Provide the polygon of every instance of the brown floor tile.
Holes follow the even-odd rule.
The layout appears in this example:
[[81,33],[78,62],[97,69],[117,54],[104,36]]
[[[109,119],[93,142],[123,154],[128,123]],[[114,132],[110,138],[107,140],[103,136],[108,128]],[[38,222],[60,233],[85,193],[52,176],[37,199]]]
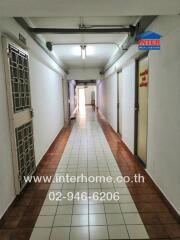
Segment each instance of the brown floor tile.
[[5,213],[5,217],[8,216],[22,216],[23,215],[25,210],[26,210],[26,206],[13,206],[11,207],[9,208],[11,209],[7,209],[9,210]]
[[48,183],[32,183],[29,187],[28,185],[28,189],[31,190],[48,190],[50,186],[50,184]]
[[13,230],[11,233],[11,235],[10,240],[27,240],[29,239],[33,229],[15,229],[17,230]]
[[169,238],[169,236],[167,232],[166,231],[165,227],[162,225],[146,225],[146,229],[151,239],[158,238],[156,239],[160,239]]
[[33,205],[31,206],[27,206],[26,210],[24,212],[23,216],[38,216],[40,212],[42,206],[38,205]]
[[21,219],[21,216],[9,216],[6,218],[2,219],[2,221],[1,228],[4,229],[12,229],[17,227]]
[[157,203],[162,202],[162,199],[157,196],[159,195],[153,194],[147,194],[149,195],[145,194],[147,195],[143,194],[132,194],[133,200],[137,203]]
[[171,238],[180,238],[180,224],[169,224],[165,225],[165,228]]
[[144,224],[154,224],[152,225],[157,224],[162,224],[157,214],[158,213],[141,213],[141,217]]
[[144,203],[140,202],[142,203],[136,203],[136,207],[137,206],[139,212],[168,212],[168,208],[164,205],[166,204],[160,203],[153,203],[155,202],[149,203],[151,202],[147,203]]
[[35,224],[37,217],[38,216],[23,216],[20,221],[17,227],[22,229],[25,228],[33,228]]
[[5,229],[1,230],[0,228],[0,240],[10,240],[11,234],[11,230],[5,230],[7,229],[3,230]]
[[168,212],[166,213],[158,213],[158,216],[162,224],[167,224],[176,223],[176,221],[172,215],[172,214]]
[[28,206],[34,206],[34,205],[38,206],[42,206],[44,202],[44,198],[33,198],[29,204]]

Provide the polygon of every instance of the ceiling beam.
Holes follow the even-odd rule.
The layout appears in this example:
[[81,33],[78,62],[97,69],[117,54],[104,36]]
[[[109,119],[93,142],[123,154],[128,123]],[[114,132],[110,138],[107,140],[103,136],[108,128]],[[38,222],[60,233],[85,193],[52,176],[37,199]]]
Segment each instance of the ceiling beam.
[[130,25],[129,27],[113,28],[97,28],[93,29],[85,28],[30,28],[29,26],[29,31],[36,34],[48,34],[46,33],[53,34],[106,34],[125,33],[129,33],[133,35],[135,31],[135,27]]
[[85,85],[89,84],[94,85],[96,84],[96,80],[75,80],[77,85]]
[[[53,46],[65,46],[78,45],[82,45],[82,42],[76,43],[71,42],[73,43],[57,43],[49,42],[50,41],[46,42],[46,46],[50,52],[51,51],[53,50]],[[114,45],[118,48],[119,48],[119,44],[111,42],[106,42],[108,43],[104,42],[88,42],[90,43],[83,42],[83,44],[87,46],[88,45]]]

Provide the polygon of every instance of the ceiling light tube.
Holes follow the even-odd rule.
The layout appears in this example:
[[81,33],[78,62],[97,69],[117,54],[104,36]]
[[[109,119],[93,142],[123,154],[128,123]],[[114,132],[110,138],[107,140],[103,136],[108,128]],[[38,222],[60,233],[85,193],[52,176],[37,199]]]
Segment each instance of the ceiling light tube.
[[86,58],[86,45],[81,45],[81,56],[84,61]]

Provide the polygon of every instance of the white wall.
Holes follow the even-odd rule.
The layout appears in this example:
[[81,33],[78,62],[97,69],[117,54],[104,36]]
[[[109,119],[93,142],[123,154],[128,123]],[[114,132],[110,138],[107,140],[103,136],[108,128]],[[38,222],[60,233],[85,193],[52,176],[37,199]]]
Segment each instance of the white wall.
[[[134,110],[135,90],[134,88],[135,84],[135,60],[132,58],[130,61],[127,57],[127,62],[121,66],[122,72],[122,98],[121,96],[122,101],[120,104],[122,112],[122,138],[125,143],[132,153],[134,153]],[[112,72],[111,68],[109,71],[110,75],[105,75],[105,79],[98,82],[97,87],[98,105],[99,109],[107,119],[108,121],[115,131],[117,131],[117,74],[115,70],[118,66],[114,67]]]
[[99,109],[107,119],[110,124],[115,131],[117,131],[117,73],[114,73],[103,80],[97,85],[98,87],[98,105]]
[[0,154],[1,152],[0,161],[0,218],[6,209],[13,199],[15,195],[14,190],[14,184],[13,171],[11,155],[11,150],[9,125],[7,107],[6,88],[4,78],[4,72],[2,52],[2,47],[0,43]]
[[[155,19],[155,20],[148,29],[159,33],[162,35],[161,42],[161,51],[150,51],[149,56],[149,88],[148,111],[148,120],[147,159],[147,171],[158,186],[176,210],[180,213],[180,149],[179,145],[180,133],[180,110],[179,106],[180,96],[180,16],[162,16]],[[106,78],[118,70],[122,69],[123,75],[123,112],[122,117],[123,121],[122,132],[122,139],[133,153],[134,147],[134,91],[135,71],[134,59],[143,53],[138,51],[137,45],[135,45],[130,47],[128,51],[104,74]],[[105,106],[106,90],[105,83],[102,83],[97,86],[98,92],[98,103],[103,113],[106,113],[108,106]],[[103,96],[104,104],[99,100],[99,96]]]
[[135,91],[135,60],[139,55],[143,53],[142,51],[138,51],[138,45],[132,45],[126,53],[120,58],[117,61],[111,68],[106,71],[104,78],[106,79],[98,82],[101,82],[97,86],[97,93],[99,109],[104,115],[107,119],[116,132],[117,130],[117,71],[122,71],[122,95],[120,104],[122,112],[122,138],[124,142],[132,153],[134,153],[134,101],[135,95],[134,97]]
[[150,29],[157,31],[163,36],[161,39],[161,50],[157,52],[150,52],[149,57],[149,92],[148,133],[148,147],[147,170],[154,180],[177,210],[180,214],[180,110],[179,106],[180,100],[180,16],[174,17],[160,17],[151,25]]
[[100,74],[99,76],[100,69],[96,68],[76,68],[74,69],[70,69],[69,72],[68,79],[71,80],[93,80],[100,79]]
[[85,104],[91,104],[91,92],[94,91],[95,93],[95,99],[93,100],[96,100],[96,88],[97,87],[93,86],[90,85],[86,87],[85,90]]
[[122,71],[118,73],[118,85],[119,89],[118,96],[119,94],[118,98],[119,97],[118,101],[119,99],[119,118],[118,116],[119,122],[119,133],[122,137],[122,115],[123,99],[123,75]]
[[[13,18],[0,18],[0,37],[2,32],[3,33],[11,34],[13,37],[18,38],[19,33],[23,34],[27,40],[28,51],[30,55],[30,77],[32,101],[32,106],[34,109],[34,125],[35,149],[36,163],[38,164],[41,159],[56,136],[63,126],[64,120],[62,90],[62,76],[63,72],[59,67],[29,36],[14,20]],[[11,153],[11,149],[8,119],[8,113],[6,93],[2,51],[2,44],[0,41],[0,115],[0,151],[1,153],[0,164],[0,217],[1,217],[15,197],[13,173]]]
[[76,100],[76,92],[75,94],[76,82],[74,80],[70,80],[67,82],[69,82],[68,86],[69,90],[68,88],[69,92],[69,96],[70,110],[70,117],[72,116],[76,108],[77,103]]
[[135,60],[131,60],[131,61],[127,66],[122,69],[122,89],[123,87],[122,96],[122,139],[133,154],[134,152],[134,115],[135,87],[134,89],[135,83]]
[[64,75],[62,83],[63,87],[63,92],[64,108],[64,122],[67,123],[69,119],[69,108],[68,93],[68,82],[65,76]]
[[104,84],[104,80],[98,80],[97,83],[96,87],[97,91],[95,92],[97,92],[96,96],[97,100],[96,107],[97,105],[98,109],[101,113],[105,113],[105,93]]
[[34,127],[34,134],[36,157],[36,162],[39,163],[39,162],[53,141],[56,136],[62,128],[64,124],[63,100],[62,98],[63,94],[62,83],[62,79],[57,73],[53,71],[43,64],[36,59],[30,56],[30,68],[31,90],[32,104],[34,111],[34,121],[33,119]]

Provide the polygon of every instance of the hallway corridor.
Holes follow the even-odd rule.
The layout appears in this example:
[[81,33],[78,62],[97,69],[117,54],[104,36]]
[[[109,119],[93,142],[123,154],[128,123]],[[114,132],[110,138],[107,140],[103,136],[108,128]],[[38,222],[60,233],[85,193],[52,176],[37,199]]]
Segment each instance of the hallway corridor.
[[[27,187],[9,210],[1,222],[0,229],[0,239],[4,240],[9,239],[27,240],[30,236],[30,240],[57,240],[100,239],[154,239],[158,238],[163,239],[179,239],[180,235],[179,226],[174,218],[170,213],[168,209],[144,171],[137,161],[135,161],[105,120],[94,112],[91,107],[86,107],[86,113],[79,114],[71,129],[70,125],[58,138],[40,165],[36,175],[52,176],[54,181],[50,184],[46,183],[32,183]],[[63,183],[59,183],[55,182],[55,176],[65,176],[65,174],[72,176],[79,176],[82,174],[85,176],[112,176],[114,183],[93,183],[89,182]],[[94,192],[101,193],[109,193],[119,192],[119,200],[109,200],[105,198],[103,201],[91,198]],[[126,184],[124,182],[120,183],[115,182],[116,177],[124,175],[131,176],[131,182]],[[145,183],[138,183],[132,182],[133,175],[140,172],[145,179]],[[83,198],[67,199],[70,191],[75,197],[77,192],[80,194],[83,193],[90,198]],[[62,192],[61,199],[50,200],[49,198],[52,193]],[[63,147],[61,144],[64,138]]]
[[0,240],[125,240],[129,239],[144,240],[180,240],[180,110],[179,106],[180,100],[180,0],[33,0],[0,0]]

